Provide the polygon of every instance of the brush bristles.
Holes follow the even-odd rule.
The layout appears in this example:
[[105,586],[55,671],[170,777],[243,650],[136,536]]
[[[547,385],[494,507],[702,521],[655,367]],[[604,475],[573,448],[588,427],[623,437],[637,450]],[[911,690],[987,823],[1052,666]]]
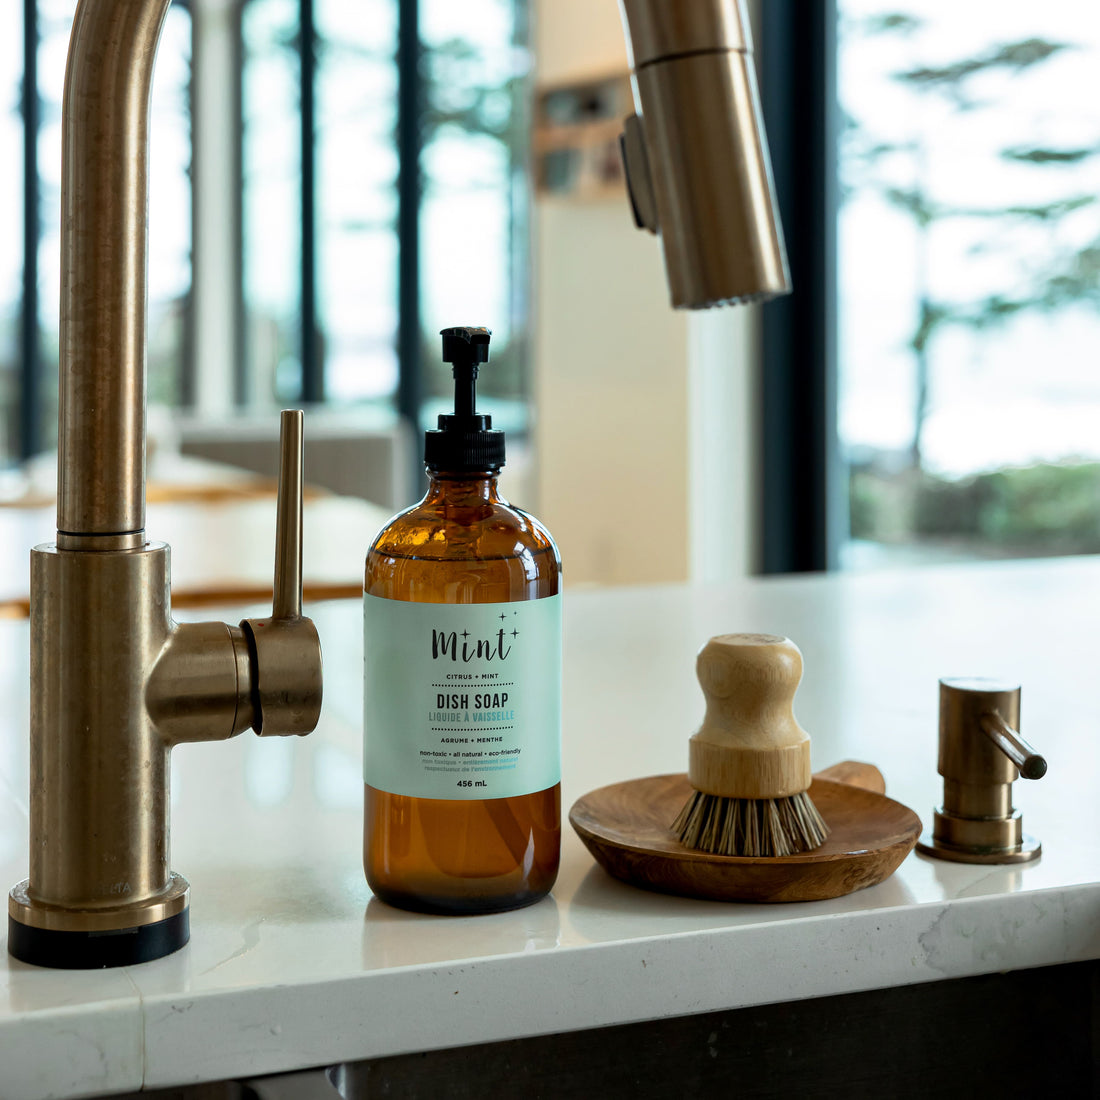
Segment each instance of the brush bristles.
[[671,827],[684,846],[719,855],[765,857],[792,855],[819,847],[828,835],[828,828],[807,792],[776,799],[739,799],[706,794],[695,790]]

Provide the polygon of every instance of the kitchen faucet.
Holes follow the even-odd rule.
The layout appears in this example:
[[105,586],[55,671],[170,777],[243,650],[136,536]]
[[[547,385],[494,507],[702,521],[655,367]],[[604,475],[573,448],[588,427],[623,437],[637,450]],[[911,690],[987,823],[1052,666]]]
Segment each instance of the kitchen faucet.
[[315,625],[301,614],[302,412],[282,413],[273,615],[232,625],[216,622],[175,624],[171,619],[169,548],[145,536],[145,403],[148,125],[151,82],[157,43],[170,0],[81,0],[72,27],[63,105],[59,450],[56,542],[34,548],[31,556],[30,875],[9,894],[9,952],[21,960],[49,967],[87,968],[145,962],[176,950],[188,941],[188,883],[169,868],[169,754],[176,744],[227,739],[251,727],[262,736],[309,733],[317,724],[321,703],[321,653]]

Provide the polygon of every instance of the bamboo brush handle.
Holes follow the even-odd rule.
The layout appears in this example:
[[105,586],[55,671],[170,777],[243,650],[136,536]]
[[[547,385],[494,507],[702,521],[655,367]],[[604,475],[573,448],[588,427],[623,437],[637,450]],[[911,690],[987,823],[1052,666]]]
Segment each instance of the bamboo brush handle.
[[699,682],[707,702],[703,724],[689,742],[689,781],[698,791],[723,797],[747,799],[772,799],[791,796],[807,790],[811,784],[810,740],[793,715],[793,699],[802,675],[802,656],[796,645],[784,637],[760,634],[728,634],[713,638],[700,650],[696,665]]

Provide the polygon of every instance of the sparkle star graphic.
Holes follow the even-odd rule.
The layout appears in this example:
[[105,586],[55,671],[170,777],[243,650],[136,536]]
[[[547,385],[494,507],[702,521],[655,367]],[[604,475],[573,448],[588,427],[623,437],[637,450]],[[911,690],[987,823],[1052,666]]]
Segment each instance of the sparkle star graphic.
[[502,621],[505,619],[505,614],[503,613],[499,616]]
[[469,636],[469,632],[463,630],[462,635],[465,639]]
[[518,635],[518,630],[514,629],[511,633],[514,638],[519,636]]

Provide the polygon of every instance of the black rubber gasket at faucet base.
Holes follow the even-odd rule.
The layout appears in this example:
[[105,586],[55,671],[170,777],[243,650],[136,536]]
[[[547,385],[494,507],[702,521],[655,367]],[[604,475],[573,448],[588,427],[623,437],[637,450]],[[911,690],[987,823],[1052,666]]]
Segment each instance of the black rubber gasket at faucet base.
[[183,947],[189,941],[189,910],[185,908],[179,913],[155,923],[131,928],[91,932],[42,929],[23,924],[9,914],[8,927],[8,952],[17,959],[37,966],[56,969],[96,969],[139,964],[161,958]]

